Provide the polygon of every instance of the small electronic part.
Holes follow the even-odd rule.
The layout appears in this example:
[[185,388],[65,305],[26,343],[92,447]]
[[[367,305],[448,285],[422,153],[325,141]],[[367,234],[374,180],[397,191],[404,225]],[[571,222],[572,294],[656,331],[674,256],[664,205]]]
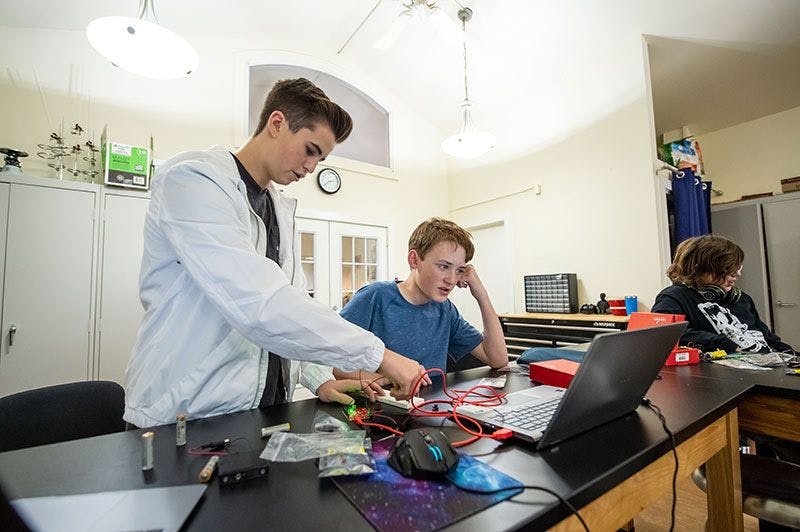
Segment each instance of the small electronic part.
[[352,421],[355,420],[365,420],[369,418],[372,414],[369,408],[365,407],[358,406],[355,404],[351,404],[344,407],[343,411],[348,420]]
[[152,470],[154,466],[154,456],[153,451],[154,433],[149,431],[141,434],[142,446],[142,470],[147,471]]
[[218,481],[220,486],[226,486],[243,482],[248,480],[267,477],[269,470],[268,462],[259,457],[260,452],[251,452],[253,451],[239,454],[232,454],[224,457],[219,464]]
[[214,451],[221,451],[230,445],[231,440],[227,438],[223,440],[209,442],[204,444],[200,446],[200,450],[201,449],[207,452]]
[[727,353],[725,350],[719,349],[718,350],[712,351],[707,354],[710,355],[711,359],[719,359],[727,357]]
[[289,432],[291,428],[290,423],[284,423],[280,424],[261,428],[261,437],[264,438],[268,437],[273,434],[277,432]]
[[488,386],[493,388],[502,389],[505,387],[507,379],[507,375],[501,375],[494,377],[488,377],[482,378],[479,382],[479,386]]
[[219,460],[219,456],[213,455],[208,461],[199,474],[199,478],[200,482],[206,483],[210,480],[213,475],[215,469]]
[[183,414],[179,414],[176,419],[176,446],[182,446],[186,445],[186,424],[187,416]]
[[407,410],[411,409],[412,405],[410,401],[406,400],[400,400],[396,399],[390,395],[387,394],[382,396],[377,396],[377,401],[384,404]]

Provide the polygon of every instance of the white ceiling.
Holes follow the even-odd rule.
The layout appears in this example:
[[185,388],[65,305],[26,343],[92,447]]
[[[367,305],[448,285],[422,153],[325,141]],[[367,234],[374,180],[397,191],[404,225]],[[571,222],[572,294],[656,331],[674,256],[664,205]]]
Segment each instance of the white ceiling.
[[[458,0],[474,9],[474,18],[467,24],[470,90],[476,125],[498,135],[498,144],[490,158],[509,158],[538,148],[623,106],[631,92],[625,87],[641,84],[642,72],[629,72],[631,54],[642,54],[634,44],[645,34],[649,43],[657,128],[661,131],[689,123],[699,134],[800,105],[800,0]],[[459,104],[463,96],[463,70],[460,42],[439,32],[431,24],[409,23],[385,51],[373,47],[383,36],[397,29],[397,14],[401,9],[401,0],[231,0],[227,2],[204,0],[155,0],[159,21],[197,45],[204,40],[229,47],[221,54],[236,50],[283,49],[321,56],[355,66],[434,125],[445,137],[460,126]],[[0,0],[2,26],[82,31],[91,19],[105,15],[136,15],[137,0],[83,0],[76,2],[44,0]],[[436,0],[457,35],[460,31],[456,0]],[[335,53],[374,7],[374,12],[340,54]]]

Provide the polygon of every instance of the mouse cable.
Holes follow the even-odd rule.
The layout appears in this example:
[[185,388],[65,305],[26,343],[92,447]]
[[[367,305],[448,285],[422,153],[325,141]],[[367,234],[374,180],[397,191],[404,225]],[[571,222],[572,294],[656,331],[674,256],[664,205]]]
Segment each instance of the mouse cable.
[[518,489],[528,489],[546,492],[547,493],[557,498],[561,504],[565,505],[578,520],[581,524],[586,532],[590,532],[587,524],[581,516],[576,508],[563,497],[554,491],[540,486],[526,485],[511,486],[504,488],[489,490],[484,490],[463,486],[457,483],[448,475],[445,477],[457,488],[467,491],[480,494],[489,494]]
[[672,494],[671,517],[669,532],[673,532],[675,523],[677,496],[677,480],[679,465],[675,439],[674,435],[671,430],[667,427],[666,420],[658,406],[653,403],[649,398],[643,398],[642,403],[653,411],[657,416],[660,421],[665,432],[669,437],[671,444],[671,448],[674,458],[674,467],[672,481]]

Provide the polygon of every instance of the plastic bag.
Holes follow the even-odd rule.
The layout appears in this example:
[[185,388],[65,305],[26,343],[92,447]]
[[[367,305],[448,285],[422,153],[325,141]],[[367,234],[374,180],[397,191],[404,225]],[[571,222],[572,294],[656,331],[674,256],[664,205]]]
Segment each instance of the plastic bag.
[[341,420],[323,411],[318,411],[314,418],[313,422],[314,432],[323,432],[327,433],[334,432],[343,432],[351,430],[349,425],[343,420]]
[[374,472],[376,468],[370,439],[366,438],[364,444],[365,453],[328,455],[320,457],[319,462],[319,478],[338,476],[357,475],[369,474]]
[[751,364],[762,367],[781,367],[786,366],[788,362],[794,358],[794,355],[777,352],[771,352],[769,353],[753,353],[740,357],[740,360],[743,360]]
[[329,433],[324,432],[307,434],[280,432],[272,435],[260,456],[260,458],[276,462],[296,462],[323,457],[328,455],[343,454],[366,454],[364,444],[366,433],[362,430],[351,430],[353,431]]

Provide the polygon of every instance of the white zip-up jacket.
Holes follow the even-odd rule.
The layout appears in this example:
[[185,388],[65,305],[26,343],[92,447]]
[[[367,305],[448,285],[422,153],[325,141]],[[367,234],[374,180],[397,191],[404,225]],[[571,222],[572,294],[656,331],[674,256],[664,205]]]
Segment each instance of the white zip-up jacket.
[[[344,320],[337,313],[307,296],[295,235],[294,218],[297,202],[269,186],[280,230],[279,265],[266,258],[266,231],[263,221],[251,209],[235,162],[229,150],[217,146],[207,151],[181,153],[160,166],[152,182],[152,197],[144,224],[144,249],[140,275],[140,298],[145,311],[126,372],[126,406],[124,420],[141,427],[173,423],[179,413],[187,414],[190,419],[256,408],[265,385],[269,351],[284,357],[283,372],[289,395],[300,378],[312,392],[332,377],[330,368],[308,363],[315,362],[352,371],[361,368],[375,372],[382,360],[385,345],[372,334]],[[286,358],[305,362],[290,364]]]

